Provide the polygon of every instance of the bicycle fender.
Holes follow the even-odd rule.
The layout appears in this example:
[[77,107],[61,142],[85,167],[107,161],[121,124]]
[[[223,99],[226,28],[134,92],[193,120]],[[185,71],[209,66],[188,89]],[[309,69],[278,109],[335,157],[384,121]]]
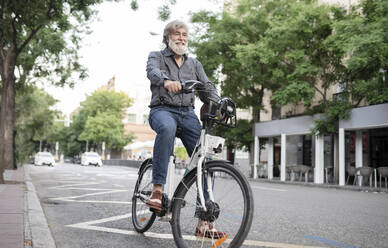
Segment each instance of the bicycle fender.
[[139,168],[138,173],[139,175],[140,173],[147,164],[152,163],[152,158],[149,158],[144,161],[143,162]]
[[210,160],[206,162],[205,165],[210,165],[214,163],[227,163],[232,165],[231,161],[227,160]]

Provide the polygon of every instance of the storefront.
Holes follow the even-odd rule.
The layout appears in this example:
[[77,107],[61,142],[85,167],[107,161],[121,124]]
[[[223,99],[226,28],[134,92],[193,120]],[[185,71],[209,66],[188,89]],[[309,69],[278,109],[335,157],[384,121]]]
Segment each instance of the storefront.
[[[352,110],[350,119],[345,121],[339,121],[338,135],[311,136],[310,131],[314,127],[316,118],[324,118],[320,115],[295,117],[286,119],[255,123],[255,140],[254,167],[259,166],[262,161],[259,155],[265,153],[268,180],[274,177],[279,175],[281,181],[289,180],[290,168],[295,165],[309,166],[312,174],[311,180],[315,183],[332,183],[341,185],[345,185],[345,179],[347,175],[345,167],[354,165],[356,168],[367,167],[373,167],[374,179],[378,178],[374,169],[384,166],[388,166],[388,104],[375,105],[357,108]],[[260,142],[265,143],[265,150],[259,152]]]

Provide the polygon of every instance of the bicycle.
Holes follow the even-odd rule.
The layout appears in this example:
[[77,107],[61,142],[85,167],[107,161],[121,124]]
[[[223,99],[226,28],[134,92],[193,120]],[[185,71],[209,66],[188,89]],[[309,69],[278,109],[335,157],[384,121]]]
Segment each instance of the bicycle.
[[[204,114],[201,134],[182,179],[174,191],[175,175],[174,171],[175,165],[175,156],[171,154],[168,169],[167,180],[162,198],[162,212],[151,211],[145,203],[152,193],[152,158],[145,160],[140,167],[132,199],[132,222],[136,232],[145,233],[152,225],[158,215],[161,220],[170,222],[175,243],[179,247],[238,247],[242,245],[250,229],[253,217],[254,205],[251,188],[245,176],[228,161],[212,159],[221,153],[224,142],[223,138],[212,135],[213,128],[217,125],[221,125],[232,128],[236,126],[236,105],[229,97],[220,99],[209,99],[208,111]],[[193,235],[199,218],[210,223],[226,234],[221,237],[198,237]],[[190,80],[182,83],[182,89],[184,93],[204,90],[203,84],[198,81]]]

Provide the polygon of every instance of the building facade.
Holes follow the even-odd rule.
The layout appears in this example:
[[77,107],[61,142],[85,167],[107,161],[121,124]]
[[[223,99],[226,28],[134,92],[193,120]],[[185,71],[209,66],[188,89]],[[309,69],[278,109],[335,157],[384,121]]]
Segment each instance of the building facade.
[[[269,179],[278,178],[282,181],[289,180],[294,180],[297,176],[301,179],[319,184],[328,183],[343,185],[354,182],[360,184],[367,180],[370,186],[377,185],[378,167],[388,167],[388,103],[370,106],[366,103],[361,103],[360,107],[352,109],[350,120],[339,120],[337,133],[328,135],[316,136],[311,136],[311,130],[315,125],[315,120],[325,117],[318,115],[312,116],[302,115],[305,110],[302,104],[288,105],[280,107],[278,115],[274,115],[268,100],[271,96],[271,92],[266,92],[264,97],[267,113],[262,116],[264,121],[255,124],[254,178],[260,175],[256,172],[263,167],[268,171],[265,176]],[[350,9],[351,4],[355,4],[359,1],[323,0],[318,3],[341,4],[346,9]],[[337,85],[329,89],[329,96],[334,97],[342,91]],[[260,152],[260,144],[266,143]],[[348,181],[350,176],[353,181]]]

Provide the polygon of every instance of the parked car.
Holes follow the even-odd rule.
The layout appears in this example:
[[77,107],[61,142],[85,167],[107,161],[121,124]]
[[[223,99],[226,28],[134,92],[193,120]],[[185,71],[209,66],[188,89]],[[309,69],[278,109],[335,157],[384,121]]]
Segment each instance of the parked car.
[[76,155],[78,156],[74,156],[73,159],[73,163],[77,164],[81,164],[81,160],[80,156]]
[[81,159],[81,165],[90,165],[101,166],[103,165],[102,162],[101,158],[99,154],[95,152],[86,152],[82,154]]
[[43,165],[54,166],[56,164],[54,158],[51,153],[47,152],[39,152],[35,155],[34,160],[34,164],[37,165]]
[[65,157],[64,159],[64,163],[71,163],[69,164],[73,163],[74,163],[74,162],[73,158],[69,157]]

